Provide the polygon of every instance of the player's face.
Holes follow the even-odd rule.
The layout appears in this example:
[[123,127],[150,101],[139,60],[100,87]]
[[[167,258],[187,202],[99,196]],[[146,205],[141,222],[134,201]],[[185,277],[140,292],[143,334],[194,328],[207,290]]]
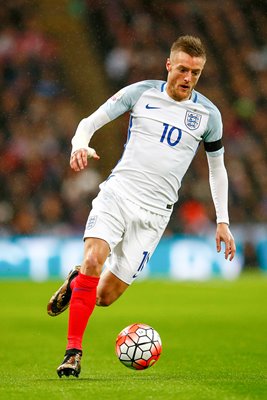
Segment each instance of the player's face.
[[170,97],[177,101],[181,101],[189,99],[193,90],[197,83],[205,64],[205,58],[201,57],[193,57],[182,51],[178,51],[176,52],[172,52],[166,63],[166,67],[168,72],[167,85],[167,92]]

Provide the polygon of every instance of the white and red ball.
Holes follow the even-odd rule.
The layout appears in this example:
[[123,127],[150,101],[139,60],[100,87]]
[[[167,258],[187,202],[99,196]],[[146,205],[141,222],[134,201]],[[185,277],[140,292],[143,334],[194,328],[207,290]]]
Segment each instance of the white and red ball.
[[135,323],[123,329],[117,336],[115,350],[118,358],[126,367],[137,370],[142,370],[151,367],[160,357],[162,349],[162,344],[160,336],[157,331],[148,325],[140,323]]

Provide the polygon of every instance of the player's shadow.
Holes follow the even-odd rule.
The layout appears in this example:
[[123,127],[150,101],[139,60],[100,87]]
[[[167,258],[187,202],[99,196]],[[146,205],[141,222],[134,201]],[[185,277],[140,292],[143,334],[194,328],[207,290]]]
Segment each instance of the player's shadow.
[[[87,377],[77,378],[70,376],[71,377],[67,377],[57,378],[59,377],[51,378],[35,379],[35,381],[43,382],[47,381],[56,382],[69,382],[73,385],[73,382],[78,382],[77,383],[82,381],[93,382],[109,382],[107,381],[114,382],[114,381],[121,382],[125,382],[128,378],[129,380],[129,375],[120,375],[119,377],[115,376],[107,377],[108,376],[98,377]],[[172,374],[168,376],[164,375],[153,375],[147,376],[149,375],[139,376],[133,376],[131,377],[131,381],[144,381],[146,382],[150,380],[151,381],[159,381],[176,380],[180,378],[181,378],[181,376]]]

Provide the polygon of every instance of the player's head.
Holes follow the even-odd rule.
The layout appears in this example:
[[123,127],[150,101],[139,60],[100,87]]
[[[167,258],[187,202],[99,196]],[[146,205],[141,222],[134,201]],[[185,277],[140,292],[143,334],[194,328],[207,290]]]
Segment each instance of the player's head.
[[200,38],[188,35],[187,35],[179,37],[179,38],[172,44],[170,52],[170,59],[172,55],[172,54],[178,51],[182,51],[186,53],[192,57],[200,57],[205,59],[206,61],[206,52],[204,47],[200,39]]
[[206,62],[206,54],[205,49],[200,39],[192,36],[186,35],[178,38],[171,46],[170,56],[167,60],[166,64],[166,68],[168,72],[167,85],[167,92],[175,101],[181,101],[189,99],[192,91],[196,85]]

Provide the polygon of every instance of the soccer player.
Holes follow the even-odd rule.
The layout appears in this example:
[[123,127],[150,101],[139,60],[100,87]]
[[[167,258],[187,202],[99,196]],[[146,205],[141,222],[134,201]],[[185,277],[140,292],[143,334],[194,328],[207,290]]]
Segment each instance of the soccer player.
[[168,223],[174,204],[178,199],[178,192],[183,178],[201,142],[204,143],[209,169],[209,181],[217,218],[216,240],[217,252],[224,245],[226,259],[233,260],[236,251],[234,239],[229,229],[228,204],[228,180],[224,162],[224,148],[222,142],[222,124],[220,112],[212,102],[195,90],[206,61],[205,49],[199,38],[186,35],[178,38],[172,45],[169,57],[166,62],[167,81],[153,80],[142,81],[125,87],[108,100],[90,116],[81,120],[72,141],[72,151],[70,161],[71,168],[78,173],[87,167],[89,157],[98,161],[99,157],[94,149],[88,147],[92,135],[101,127],[126,112],[131,111],[127,143],[122,157],[109,176],[100,186],[100,192],[93,202],[84,232],[84,256],[82,265],[74,268],[69,274],[65,282],[52,297],[48,304],[48,314],[52,316],[58,315],[69,306],[68,338],[64,360],[57,370],[59,377],[73,375],[78,377],[81,368],[82,340],[87,324],[96,304],[100,306],[108,306],[121,296],[142,270],[152,255]]

